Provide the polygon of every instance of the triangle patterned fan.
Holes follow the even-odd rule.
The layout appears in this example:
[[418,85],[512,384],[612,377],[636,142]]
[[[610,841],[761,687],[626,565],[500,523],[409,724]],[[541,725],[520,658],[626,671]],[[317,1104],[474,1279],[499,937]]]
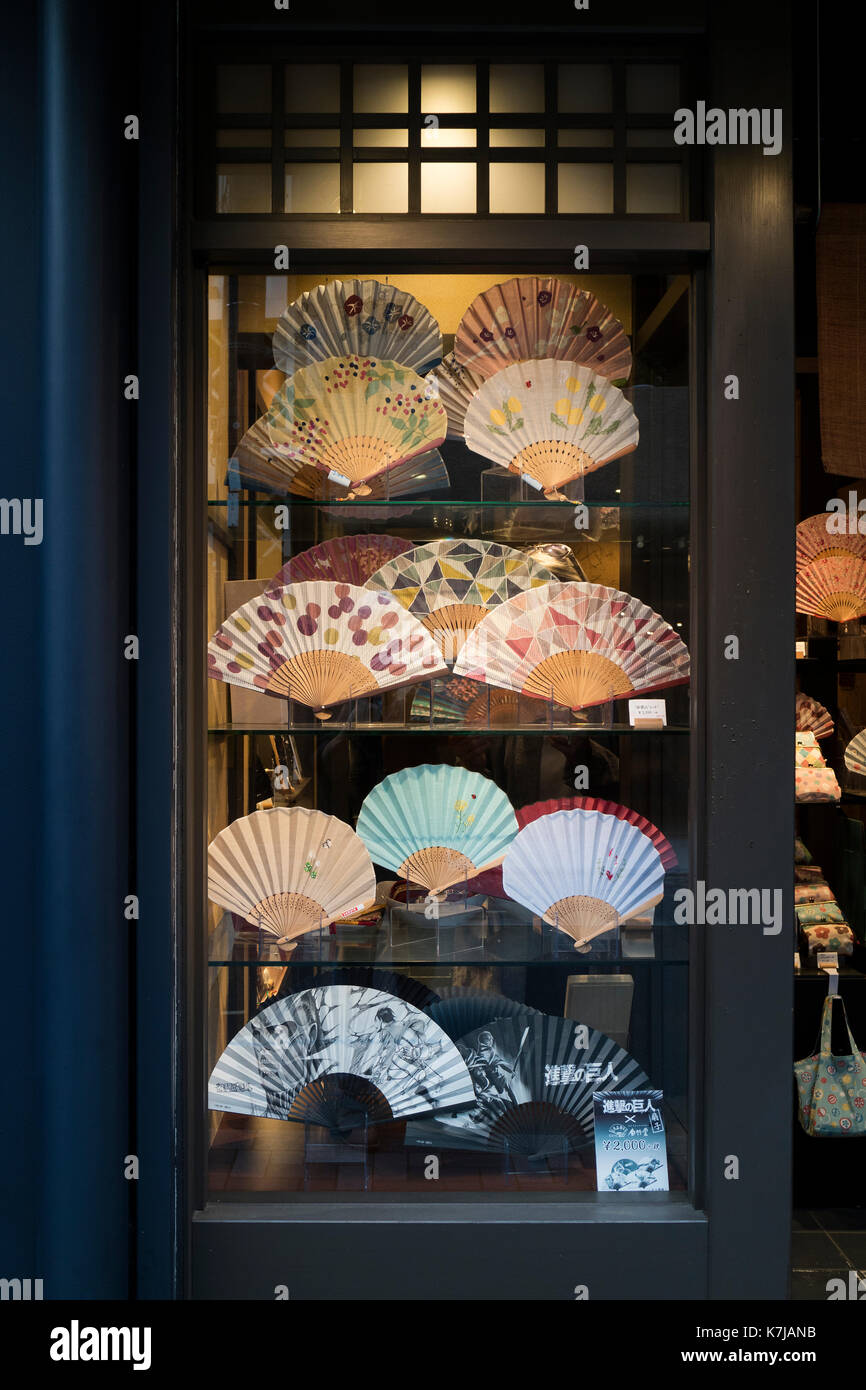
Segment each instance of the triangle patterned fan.
[[840,524],[847,525],[847,516],[840,517],[837,513],[825,512],[808,517],[799,523],[796,529],[796,562],[798,570],[819,558],[853,556],[866,561],[866,537],[857,533],[837,532],[835,528]]
[[796,732],[813,732],[818,739],[824,738],[833,733],[834,723],[832,717],[825,707],[816,700],[800,691],[796,698]]
[[568,935],[580,946],[655,905],[663,897],[665,871],[658,848],[639,826],[600,811],[576,809],[556,812],[529,823],[516,835],[503,864],[503,885],[507,895]]
[[586,369],[548,359],[520,366],[509,367],[488,380],[474,396],[465,416],[465,439],[471,449],[519,476],[551,500],[565,500],[561,487],[636,449],[640,428],[633,408],[619,389]]
[[442,340],[440,327],[427,308],[409,293],[372,279],[324,283],[303,294],[282,313],[272,339],[276,365],[290,376],[312,363],[349,354],[398,360],[419,375],[424,375],[442,359]]
[[365,842],[374,862],[423,887],[433,895],[501,862],[518,828],[513,809],[505,793],[489,778],[467,769],[441,765],[421,765],[389,775],[367,795],[358,817],[357,832]]
[[432,1020],[409,1003],[375,989],[352,985],[329,985],[288,996],[263,1009],[241,1029],[225,1049],[211,1074],[208,1090],[209,1109],[321,1125],[337,1132],[467,1104],[475,1098],[467,1069],[455,1045]]
[[860,776],[866,776],[866,730],[861,730],[848,744],[845,749],[844,756],[845,765],[848,770]]
[[362,841],[348,824],[317,810],[284,807],[259,811],[233,822],[216,836],[208,848],[208,898],[284,942],[359,912],[376,900],[376,883],[370,857]]
[[472,633],[462,649],[454,669],[455,674],[553,701],[575,710],[620,698],[633,691],[647,693],[689,681],[689,654],[676,632],[658,614],[629,594],[599,585],[574,583],[528,591],[494,609]]
[[447,438],[462,439],[464,435],[465,415],[473,396],[486,378],[462,365],[453,353],[449,353],[433,371],[427,374],[427,379],[437,392],[440,402],[446,410],[448,423]]
[[390,360],[350,356],[330,358],[301,370],[278,391],[264,419],[272,450],[295,472],[303,464],[320,470],[328,480],[348,489],[348,496],[370,496],[370,480],[403,462],[436,448],[446,438],[447,418],[430,385],[402,364]]
[[796,611],[840,622],[847,622],[866,614],[866,560],[850,554],[820,556],[799,568],[796,577]]
[[517,277],[481,293],[468,308],[456,332],[454,351],[458,362],[486,378],[515,363],[525,363],[533,359],[550,358],[587,366],[597,375],[608,380],[627,379],[632,367],[631,347],[619,320],[590,293],[556,278]]
[[391,535],[364,534],[336,537],[304,551],[288,560],[268,584],[267,592],[290,584],[309,581],[321,581],[346,583],[362,587],[370,576],[385,563],[412,549],[412,543]]
[[447,660],[454,660],[469,633],[486,615],[489,610],[517,594],[548,584],[553,577],[547,570],[531,561],[521,552],[500,544],[476,540],[441,539],[416,548],[383,565],[367,582],[368,589],[388,592],[436,638]]
[[391,597],[346,584],[312,583],[291,585],[250,600],[225,620],[208,645],[208,674],[215,679],[279,697],[289,697],[317,711],[377,691],[433,676],[447,670],[435,643],[425,629]]
[[571,1150],[591,1144],[594,1135],[593,1092],[643,1089],[649,1079],[634,1059],[605,1034],[569,1020],[543,1015],[502,1018],[467,1034],[457,1042],[473,1081],[476,1105],[460,1113],[440,1113],[428,1120],[411,1121],[406,1128],[406,1143],[500,1152],[508,1150],[529,1157],[543,1157],[557,1152],[564,1138]]

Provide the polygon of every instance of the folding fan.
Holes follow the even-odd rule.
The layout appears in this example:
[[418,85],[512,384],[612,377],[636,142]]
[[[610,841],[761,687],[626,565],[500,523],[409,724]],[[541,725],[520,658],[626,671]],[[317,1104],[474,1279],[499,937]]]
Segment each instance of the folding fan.
[[845,764],[848,770],[862,776],[866,775],[866,729],[854,736],[845,748],[844,757]]
[[850,555],[866,560],[866,536],[844,532],[840,534],[830,528],[841,522],[847,526],[847,517],[840,518],[837,514],[826,512],[807,517],[796,527],[796,564],[798,570],[820,557],[844,557]]
[[659,849],[642,829],[626,820],[594,810],[573,809],[555,812],[528,823],[515,837],[504,860],[502,874],[506,894],[573,938],[578,946],[651,907],[663,897],[665,870]]
[[657,614],[639,600],[623,592],[599,585],[577,583],[551,586],[526,592],[494,609],[470,635],[458,657],[453,673],[554,701],[575,710],[617,699],[633,691],[646,693],[689,681],[689,654],[676,632]]
[[554,278],[529,277],[517,277],[480,294],[468,308],[456,332],[454,351],[458,362],[484,377],[490,377],[503,368],[543,357],[581,364],[608,380],[626,379],[631,371],[632,359],[629,341],[619,320],[589,292]]
[[539,1011],[504,996],[484,991],[466,991],[452,993],[424,1007],[424,1011],[455,1041],[466,1034],[502,1018],[539,1016]]
[[440,402],[446,410],[448,423],[447,438],[463,439],[466,411],[475,393],[482,384],[485,378],[459,362],[454,353],[449,353],[434,370],[427,374],[427,379],[437,391]]
[[447,659],[453,661],[470,632],[486,615],[489,609],[524,591],[538,588],[551,582],[552,575],[541,566],[533,563],[521,552],[499,544],[477,540],[441,539],[415,548],[383,565],[367,582],[367,589],[388,592],[433,634]]
[[866,560],[851,553],[843,555],[820,556],[799,568],[796,577],[796,611],[826,618],[838,622],[846,622],[866,614]]
[[312,708],[319,718],[327,718],[324,707],[446,671],[437,646],[425,629],[387,593],[373,593],[355,586],[325,582],[291,585],[248,601],[222,624],[208,645],[208,674],[216,679],[279,697],[288,697]]
[[812,731],[819,740],[833,733],[834,725],[832,717],[822,704],[800,691],[796,698],[796,731]]
[[329,985],[286,997],[266,1007],[245,1025],[224,1050],[209,1079],[208,1102],[210,1109],[326,1126],[339,1133],[365,1123],[381,1123],[407,1116],[465,1105],[475,1097],[467,1069],[456,1047],[434,1021],[407,1002],[377,990],[354,985]]
[[350,489],[349,496],[370,496],[369,480],[404,461],[434,449],[445,440],[448,419],[431,386],[405,366],[391,360],[349,355],[342,357],[331,357],[300,370],[278,391],[264,420],[272,449],[292,473],[304,465],[319,469],[330,481]]
[[336,537],[309,549],[290,559],[268,583],[268,592],[292,583],[307,581],[330,581],[363,586],[367,580],[381,565],[412,548],[412,543],[391,535],[364,534]]
[[586,1025],[546,1015],[521,1015],[500,1019],[466,1034],[457,1045],[467,1064],[474,1086],[476,1106],[461,1113],[441,1112],[428,1120],[410,1121],[406,1129],[406,1144],[493,1151],[508,1150],[529,1157],[551,1155],[565,1139],[571,1149],[592,1143],[594,1131],[593,1093],[647,1088],[649,1079],[634,1059],[609,1037]]
[[548,359],[509,367],[487,380],[474,397],[465,416],[465,441],[472,450],[517,474],[551,500],[566,500],[560,490],[564,485],[636,449],[640,428],[633,408],[619,389],[583,367]]
[[518,826],[507,795],[487,777],[467,769],[442,765],[421,765],[389,775],[371,791],[362,804],[356,828],[375,862],[435,894],[502,861]]
[[[330,969],[310,967],[315,970],[315,977],[293,987],[287,980],[290,975],[294,980],[300,968],[293,963],[292,970],[286,972],[286,977],[279,993],[280,999],[298,993],[313,986],[320,988],[336,984],[360,986],[389,994],[425,1012],[430,1005],[437,1003],[440,996],[422,982],[398,972],[379,969],[369,966],[342,966]],[[303,974],[309,974],[309,969],[305,969]]]
[[442,340],[440,328],[428,309],[409,293],[372,279],[322,284],[303,294],[282,313],[272,339],[276,366],[290,375],[312,363],[349,354],[398,360],[419,375],[424,375],[442,359]]
[[376,884],[370,857],[362,841],[349,825],[320,811],[296,807],[261,810],[233,822],[216,836],[208,848],[208,898],[284,941],[352,915],[376,900]]

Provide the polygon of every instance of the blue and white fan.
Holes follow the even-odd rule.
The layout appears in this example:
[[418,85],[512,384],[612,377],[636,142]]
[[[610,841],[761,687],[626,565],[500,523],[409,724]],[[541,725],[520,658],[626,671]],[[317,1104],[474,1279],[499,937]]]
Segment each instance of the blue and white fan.
[[491,779],[467,769],[443,765],[421,765],[388,776],[371,791],[362,804],[356,827],[374,862],[425,888],[432,896],[501,862],[518,829],[515,813],[505,793]]
[[577,947],[656,904],[663,898],[665,870],[658,849],[639,827],[599,811],[574,809],[543,816],[525,826],[513,840],[503,865],[503,883],[506,894],[573,938]]
[[461,1107],[475,1098],[465,1063],[455,1045],[432,1019],[404,1000],[375,989],[354,985],[327,985],[288,996],[263,1009],[236,1034],[218,1060],[209,1080],[208,1105],[213,1110],[322,1125],[336,1132],[452,1107]]
[[454,988],[445,990],[443,996],[423,1006],[425,1013],[441,1026],[448,1036],[455,1040],[483,1026],[504,1018],[539,1016],[538,1010],[507,997],[489,991]]

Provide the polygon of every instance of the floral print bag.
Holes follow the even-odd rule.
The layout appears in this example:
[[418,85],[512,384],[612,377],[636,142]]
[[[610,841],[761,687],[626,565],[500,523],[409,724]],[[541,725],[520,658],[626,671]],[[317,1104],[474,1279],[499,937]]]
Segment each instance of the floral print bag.
[[[849,1026],[844,1002],[839,995],[829,995],[824,1002],[818,1051],[809,1057],[794,1063],[794,1070],[798,1091],[800,1120],[807,1134],[819,1137],[851,1137],[866,1134],[866,1061],[858,1050]],[[833,1055],[831,1048],[832,1009],[835,1002],[840,1004],[845,1022],[850,1048],[849,1055]]]

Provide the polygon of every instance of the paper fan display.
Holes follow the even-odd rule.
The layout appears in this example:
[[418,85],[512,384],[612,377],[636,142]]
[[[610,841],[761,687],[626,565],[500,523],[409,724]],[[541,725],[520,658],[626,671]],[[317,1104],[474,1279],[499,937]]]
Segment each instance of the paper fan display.
[[303,294],[282,313],[273,336],[274,359],[278,368],[290,375],[312,363],[348,354],[397,360],[419,375],[423,375],[440,362],[442,355],[442,338],[439,326],[427,308],[407,292],[372,279],[324,283]]
[[581,944],[654,906],[663,897],[665,871],[658,848],[643,830],[629,821],[594,810],[575,809],[555,812],[530,822],[519,832],[509,848],[501,870],[506,894]]
[[843,555],[820,556],[798,569],[796,579],[796,612],[818,616],[838,622],[847,622],[866,614],[866,561],[851,553]]
[[432,372],[428,373],[427,379],[438,393],[438,397],[447,414],[447,438],[463,439],[466,411],[475,393],[483,383],[485,377],[460,363],[454,353],[449,353]]
[[454,1040],[460,1039],[466,1034],[502,1018],[539,1016],[539,1011],[504,996],[486,991],[466,991],[449,994],[425,1007],[425,1012]]
[[819,558],[853,556],[866,561],[866,536],[858,534],[838,533],[834,528],[841,524],[847,527],[847,516],[840,516],[836,513],[825,512],[808,517],[798,524],[796,531],[796,562],[798,570]]
[[458,328],[453,349],[458,362],[486,378],[511,365],[548,357],[585,366],[606,380],[626,380],[632,367],[631,346],[619,320],[590,293],[556,278],[518,277],[497,285],[479,295],[468,308]]
[[378,990],[352,985],[331,985],[294,994],[267,1006],[245,1025],[224,1050],[209,1079],[208,1098],[209,1109],[321,1125],[342,1133],[365,1123],[377,1123],[464,1105],[475,1097],[467,1069],[456,1047],[434,1021],[408,1003]]
[[[318,988],[334,985],[351,985],[379,991],[391,995],[425,1012],[430,1005],[437,1003],[440,996],[422,982],[401,973],[368,966],[346,966],[332,969],[322,969],[314,967],[316,977],[294,987],[286,981],[280,989],[279,998],[299,993],[313,985]],[[296,977],[300,967],[293,964],[292,970],[287,972],[287,976]]]
[[816,738],[821,739],[833,733],[834,723],[832,717],[825,707],[816,700],[800,691],[796,698],[796,732],[811,732],[815,734]]
[[849,742],[845,749],[844,756],[845,765],[848,770],[862,776],[866,776],[866,730],[862,730]]
[[572,1149],[591,1144],[594,1135],[593,1092],[641,1090],[649,1085],[647,1076],[633,1058],[609,1037],[588,1026],[545,1015],[519,1015],[490,1023],[462,1037],[457,1045],[467,1064],[475,1089],[476,1105],[460,1113],[440,1113],[429,1120],[411,1121],[406,1128],[406,1143],[516,1153],[533,1158],[560,1152],[563,1138]]
[[350,496],[370,496],[370,480],[401,463],[436,448],[445,438],[448,419],[431,386],[404,365],[390,360],[349,355],[329,358],[299,371],[278,391],[264,420],[272,451],[283,461],[289,476],[305,466],[317,469],[330,481],[348,489]]
[[553,701],[575,711],[635,692],[647,693],[689,681],[689,654],[682,640],[664,619],[634,597],[617,590],[590,583],[555,585],[526,592],[494,609],[470,635],[459,654],[454,673]]
[[639,423],[633,408],[618,388],[584,368],[547,359],[522,366],[509,367],[486,381],[470,403],[465,419],[465,439],[469,448],[518,475],[551,500],[565,500],[560,489],[568,483],[636,449],[639,437]]
[[317,810],[279,807],[256,812],[235,821],[217,835],[208,848],[208,898],[283,941],[327,925],[336,920],[350,917],[375,901],[376,891],[375,877],[368,852],[359,836],[345,822]]
[[374,692],[432,676],[447,669],[436,645],[425,629],[388,594],[371,592],[351,585],[324,582],[290,585],[248,601],[224,621],[208,645],[208,674],[215,679],[280,697],[288,697],[317,710]]
[[467,769],[442,765],[421,765],[389,775],[370,792],[363,803],[357,822],[357,831],[366,844],[373,861],[434,894],[501,862],[518,828],[513,809],[505,793],[489,778]]
[[500,544],[476,540],[442,539],[413,549],[382,566],[367,582],[368,589],[388,592],[433,634],[447,659],[453,660],[471,631],[491,609],[517,594],[549,584],[552,579],[550,572],[531,561],[521,552]]
[[370,576],[383,564],[412,549],[412,543],[391,535],[364,534],[337,537],[306,550],[289,560],[268,583],[268,592],[289,584],[307,581],[323,581],[346,583],[362,587]]

